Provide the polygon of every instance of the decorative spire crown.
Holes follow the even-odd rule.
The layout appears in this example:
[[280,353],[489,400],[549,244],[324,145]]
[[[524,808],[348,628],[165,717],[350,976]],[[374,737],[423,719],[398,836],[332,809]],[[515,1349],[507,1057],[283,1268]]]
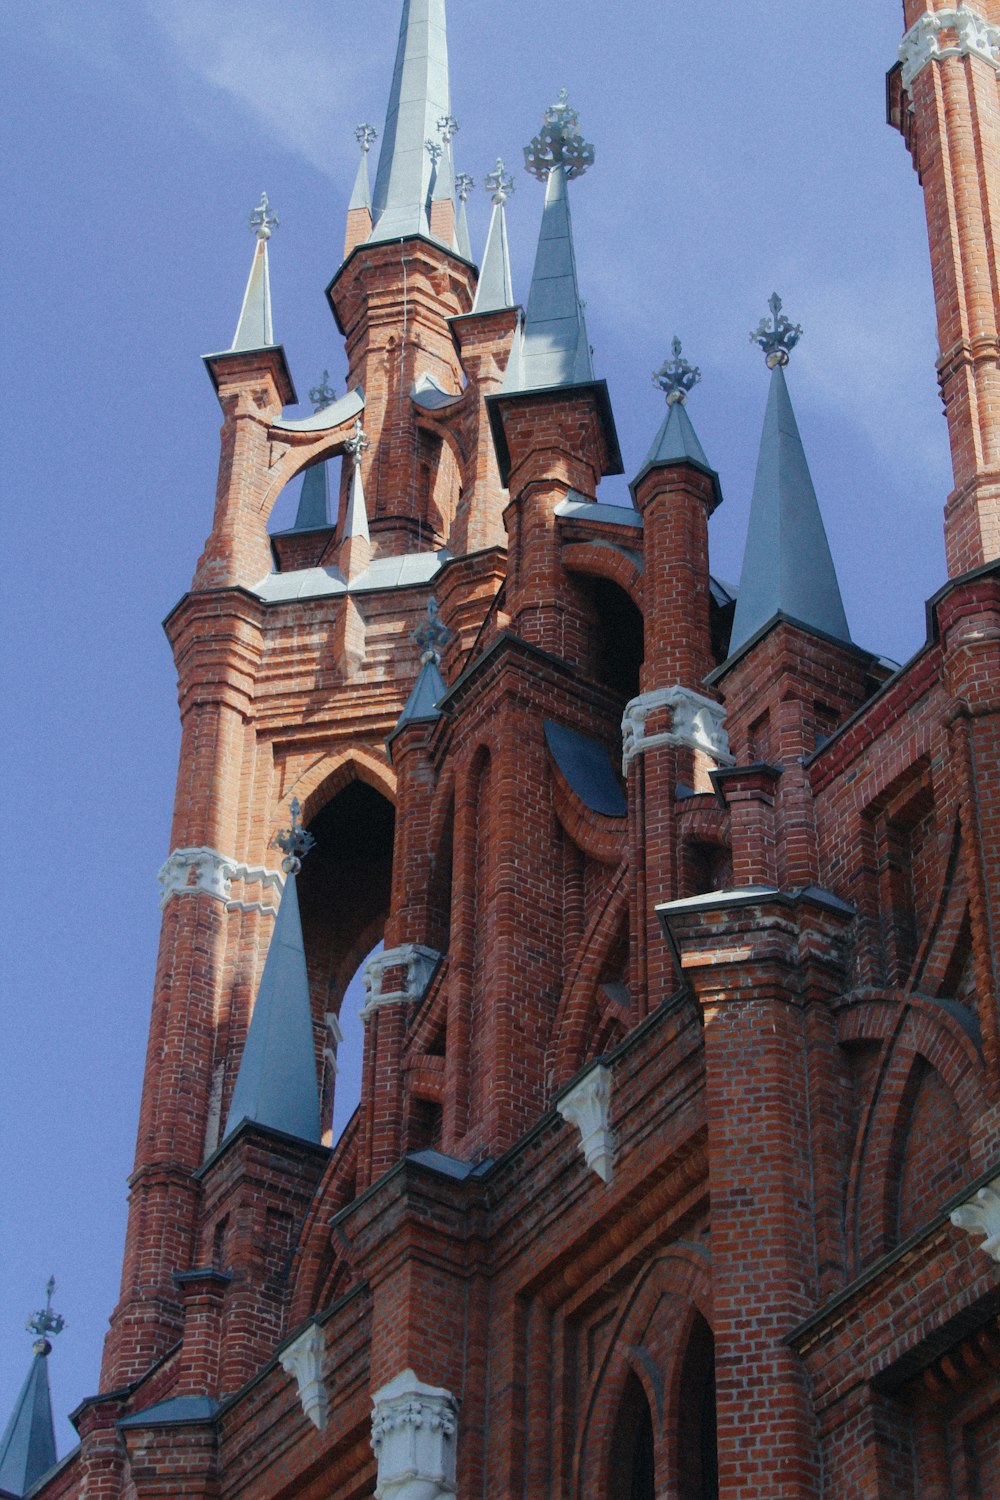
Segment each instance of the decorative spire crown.
[[444,148],[440,143],[430,138],[425,141],[425,147],[435,170],[444,152]]
[[47,1355],[52,1348],[48,1337],[57,1335],[65,1328],[65,1320],[63,1316],[52,1311],[52,1296],[56,1286],[55,1278],[50,1276],[46,1286],[46,1305],[44,1309],[34,1313],[26,1325],[27,1330],[36,1335],[36,1341],[33,1347],[35,1355]]
[[465,204],[475,187],[475,180],[470,174],[463,172],[458,174],[455,179],[455,186],[458,197],[461,202]]
[[344,444],[345,449],[350,455],[356,468],[360,463],[362,455],[370,449],[371,443],[363,428],[360,417],[355,420],[353,436],[347,439]]
[[792,324],[788,317],[782,312],[782,300],[778,294],[773,293],[768,303],[772,316],[770,322],[766,317],[761,319],[757,329],[750,333],[750,341],[759,345],[766,355],[766,363],[769,369],[788,364],[790,351],[795,347],[803,333],[801,326]]
[[524,150],[525,169],[541,181],[546,181],[551,170],[557,166],[562,166],[566,177],[571,180],[582,175],[595,161],[594,145],[585,142],[579,131],[578,113],[569,105],[567,89],[561,89],[557,102],[545,111],[543,127]]
[[266,241],[270,239],[273,230],[279,227],[279,220],[270,210],[266,192],[262,192],[260,202],[250,213],[248,221],[250,227],[255,233],[258,240]]
[[453,633],[440,618],[439,607],[436,600],[433,596],[428,599],[427,610],[427,621],[412,632],[411,638],[421,651],[421,662],[425,664],[429,662],[439,663],[442,649],[453,639]]
[[491,195],[493,203],[498,206],[503,206],[517,187],[513,175],[506,171],[505,164],[502,158],[497,157],[495,167],[485,178],[485,190]]
[[445,114],[437,120],[437,128],[445,146],[449,145],[460,127],[457,119],[452,114]]
[[354,134],[362,153],[367,155],[378,136],[378,131],[370,124],[363,122],[356,127]]
[[682,345],[680,339],[674,336],[671,347],[673,359],[665,362],[652,377],[653,383],[665,393],[668,406],[685,402],[687,395],[701,379],[700,368],[691,366],[687,360],[682,357]]
[[290,827],[275,834],[273,844],[284,852],[285,857],[282,861],[282,869],[287,874],[297,874],[301,868],[302,857],[315,845],[315,838],[301,825],[301,806],[296,796],[290,805],[291,823]]
[[311,388],[308,393],[309,399],[314,405],[314,409],[317,413],[332,404],[336,398],[336,393],[329,383],[329,371],[324,369],[320,383]]

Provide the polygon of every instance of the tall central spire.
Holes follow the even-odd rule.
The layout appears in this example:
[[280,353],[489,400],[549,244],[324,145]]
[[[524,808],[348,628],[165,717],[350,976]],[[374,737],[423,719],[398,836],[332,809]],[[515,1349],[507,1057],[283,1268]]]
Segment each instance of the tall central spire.
[[449,147],[441,138],[441,123],[451,119],[445,0],[404,0],[400,35],[372,205],[373,220],[372,241],[384,241],[410,235],[430,233],[429,204],[434,191],[435,155],[427,145]]

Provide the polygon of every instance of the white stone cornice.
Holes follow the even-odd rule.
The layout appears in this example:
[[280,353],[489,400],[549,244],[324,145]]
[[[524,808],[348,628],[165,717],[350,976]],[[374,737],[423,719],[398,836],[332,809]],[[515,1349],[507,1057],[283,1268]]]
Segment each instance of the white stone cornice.
[[375,1500],[454,1500],[456,1477],[457,1402],[448,1390],[427,1385],[409,1367],[374,1394],[371,1441],[378,1465]]
[[262,867],[251,867],[208,846],[175,849],[158,872],[158,881],[161,887],[160,907],[164,909],[172,898],[189,895],[206,894],[221,901],[227,910],[256,911],[275,916],[277,907],[260,902],[247,902],[232,898],[231,889],[233,880],[275,888],[280,895],[285,880],[280,872]]
[[[676,686],[641,694],[626,705],[622,721],[623,773],[627,776],[629,767],[636,756],[659,746],[683,746],[703,752],[719,765],[734,765],[724,724],[725,712],[721,704],[690,689]],[[648,730],[649,720],[661,716],[670,727],[654,731]]]
[[1000,1174],[994,1180],[976,1192],[974,1196],[954,1210],[950,1216],[952,1224],[971,1233],[982,1234],[984,1238],[978,1248],[988,1255],[995,1261],[1000,1262]]
[[565,1120],[579,1129],[581,1138],[580,1147],[587,1163],[605,1183],[609,1183],[613,1175],[614,1139],[609,1123],[612,1080],[611,1070],[605,1064],[598,1064],[582,1077],[556,1104],[557,1111]]
[[[432,974],[441,956],[438,951],[416,944],[406,944],[395,948],[387,949],[369,959],[364,971],[366,1002],[361,1014],[366,1021],[373,1011],[386,1005],[397,1003],[415,1003],[423,997]],[[404,969],[404,983],[390,990],[383,989],[384,976],[387,972],[395,969]]]
[[1000,28],[971,8],[964,6],[927,12],[904,35],[899,48],[903,85],[908,91],[916,77],[929,62],[954,57],[977,56],[1000,72]]
[[300,1401],[306,1415],[320,1431],[325,1430],[328,1414],[328,1400],[323,1374],[325,1343],[321,1329],[315,1323],[309,1325],[292,1343],[279,1354],[279,1361],[283,1369],[296,1379]]

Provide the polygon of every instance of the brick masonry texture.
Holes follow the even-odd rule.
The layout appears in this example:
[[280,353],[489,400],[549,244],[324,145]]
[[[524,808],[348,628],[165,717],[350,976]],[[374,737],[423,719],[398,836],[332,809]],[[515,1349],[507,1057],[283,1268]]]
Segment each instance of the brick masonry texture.
[[[636,489],[640,526],[585,508],[613,461],[598,387],[500,394],[518,320],[513,310],[472,315],[475,271],[430,237],[368,245],[369,211],[351,211],[343,261],[328,290],[372,444],[362,463],[374,560],[442,552],[432,582],[358,588],[343,545],[345,490],[334,525],[270,542],[265,525],[278,493],[306,466],[342,453],[353,424],[301,434],[277,426],[289,382],[279,350],[214,356],[212,372],[224,418],[216,509],[191,587],[168,619],[183,733],[170,847],[214,849],[250,872],[227,899],[194,885],[165,904],[121,1287],[97,1395],[76,1414],[82,1443],[35,1497],[356,1500],[376,1489],[371,1397],[406,1368],[457,1400],[457,1496],[518,1500],[985,1500],[1000,1493],[1000,1267],[948,1215],[1000,1171],[1000,293],[1000,118],[996,70],[974,55],[929,63],[904,93],[897,69],[888,94],[924,188],[955,486],[944,511],[949,577],[929,607],[927,645],[895,676],[865,653],[777,616],[742,655],[726,661],[728,615],[710,595],[707,523],[717,495],[707,475],[684,461],[651,468]],[[260,873],[280,862],[271,841],[296,796],[317,842],[298,878],[324,1136],[317,1145],[250,1122],[222,1138],[280,896]],[[595,811],[578,775],[549,750],[546,720],[590,738],[618,777],[626,704],[677,687],[721,705],[735,764],[719,763],[650,712],[649,742],[620,779],[621,812]],[[360,1107],[336,1142],[329,1137],[337,1081],[330,1030],[352,976],[380,938],[392,952],[366,1019]],[[579,1128],[559,1112],[566,1090],[599,1063],[609,1072],[613,1170],[607,1183],[586,1163]],[[422,663],[413,637],[434,594],[446,627],[440,712],[395,729]],[[327,1424],[312,1423],[278,1354],[310,1325],[318,1329]],[[257,584],[341,559],[349,591],[265,603]],[[431,410],[410,398],[424,374],[454,399]],[[977,0],[980,14],[1000,26],[1000,0]],[[908,28],[933,6],[905,0]],[[410,949],[428,956],[417,983]]]

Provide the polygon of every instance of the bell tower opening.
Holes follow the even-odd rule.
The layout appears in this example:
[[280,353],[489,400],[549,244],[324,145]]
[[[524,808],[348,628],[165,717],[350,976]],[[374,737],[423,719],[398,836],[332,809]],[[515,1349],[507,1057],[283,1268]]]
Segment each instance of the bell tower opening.
[[609,1500],[656,1500],[653,1421],[648,1401],[637,1375],[630,1371],[625,1384],[611,1442],[608,1492]]

